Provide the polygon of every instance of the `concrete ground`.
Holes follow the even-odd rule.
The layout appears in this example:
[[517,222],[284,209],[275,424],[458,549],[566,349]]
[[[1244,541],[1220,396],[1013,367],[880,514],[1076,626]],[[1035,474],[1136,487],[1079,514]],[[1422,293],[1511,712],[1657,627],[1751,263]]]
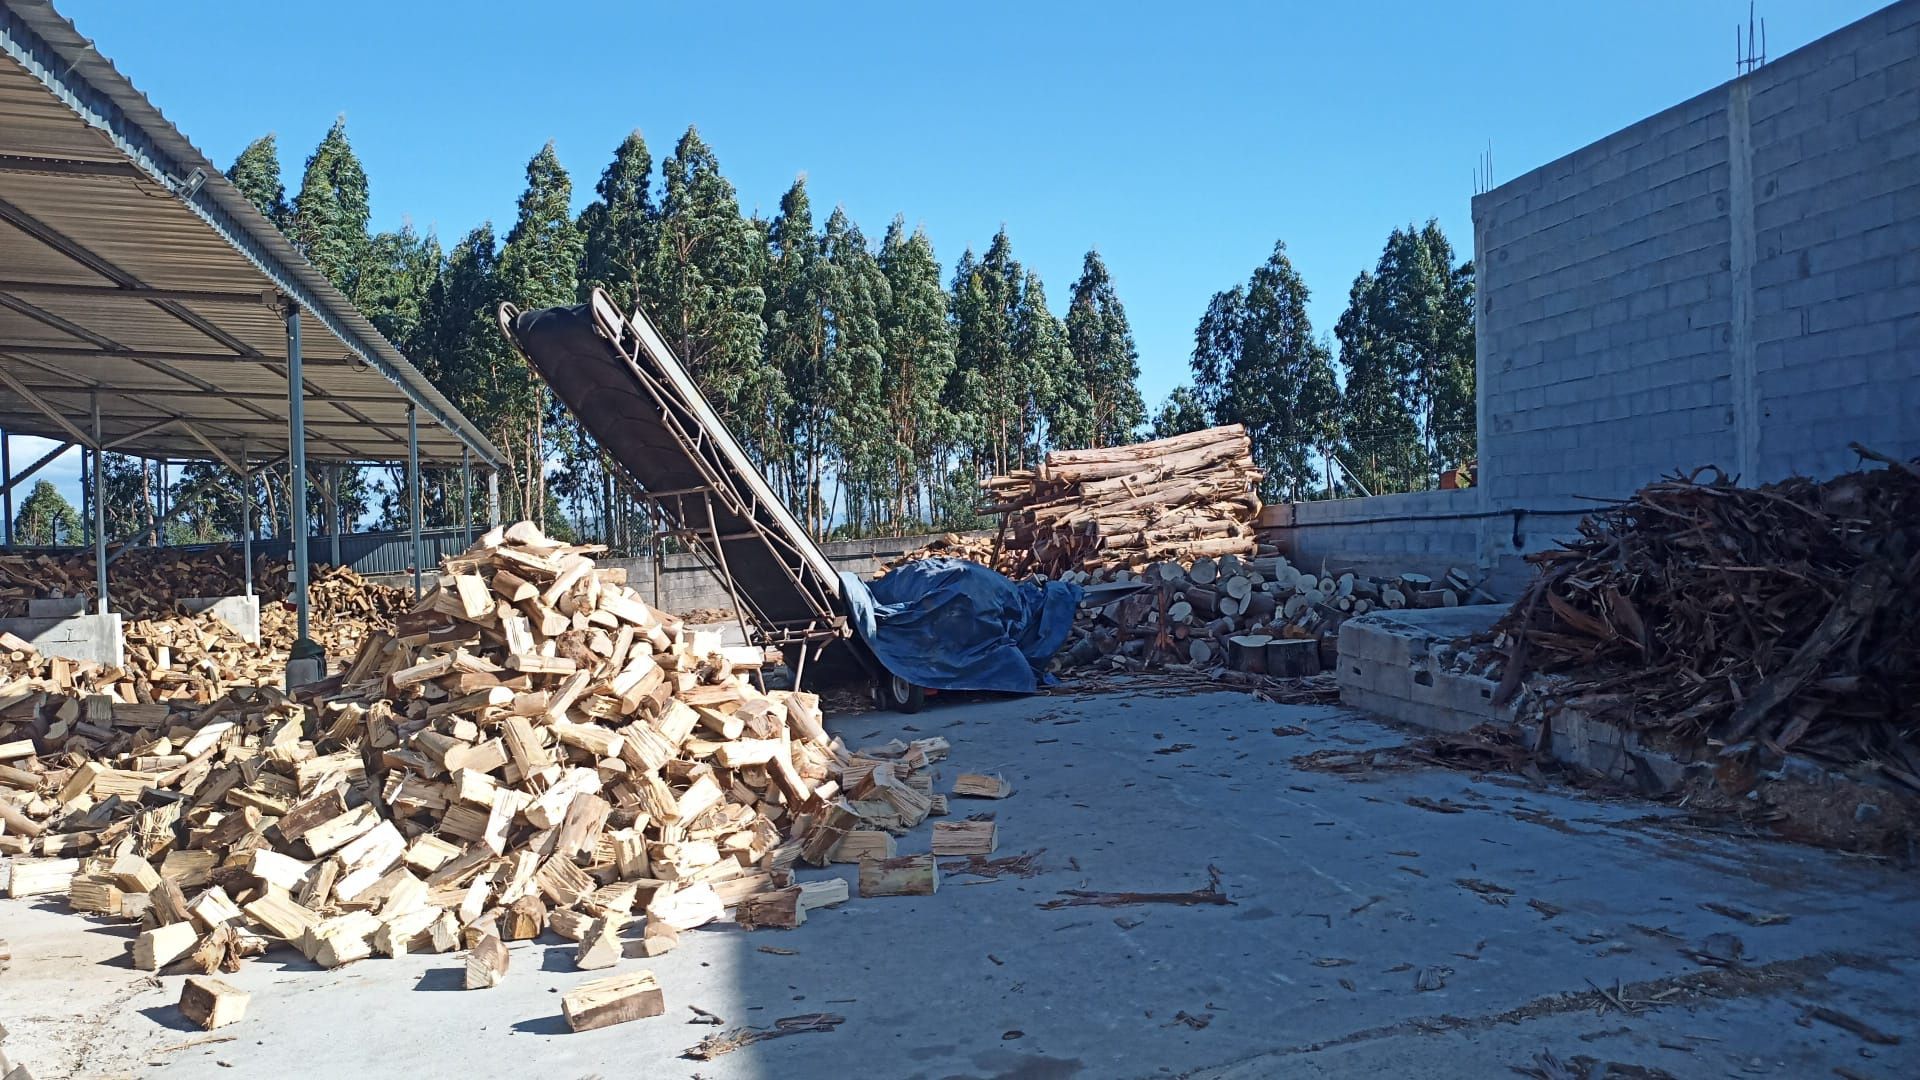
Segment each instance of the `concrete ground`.
[[[281,949],[228,978],[255,995],[244,1022],[209,1035],[187,1028],[175,1007],[180,978],[150,978],[127,967],[125,930],[48,908],[0,902],[0,936],[12,942],[13,969],[0,978],[0,1020],[12,1033],[5,1050],[40,1076],[256,1077],[293,1075],[442,1077],[979,1078],[1498,1076],[1552,1058],[1660,1070],[1678,1077],[1920,1076],[1920,877],[1871,860],[1704,832],[1647,803],[1606,801],[1438,768],[1331,775],[1292,764],[1298,755],[1396,745],[1404,735],[1340,709],[1269,706],[1245,696],[1139,689],[1123,694],[939,702],[920,715],[854,714],[834,724],[851,745],[938,733],[954,744],[937,789],[959,771],[1002,771],[1017,787],[1004,802],[955,801],[955,814],[995,813],[1003,855],[1038,851],[1042,874],[987,881],[950,874],[934,898],[856,899],[790,932],[705,928],[664,958],[624,961],[618,971],[652,967],[666,991],[667,1016],[571,1035],[560,1017],[559,994],[585,979],[556,940],[515,945],[508,978],[496,990],[463,992],[457,955],[378,959],[323,973]],[[695,1024],[693,1006],[721,1016],[729,1028],[819,1011],[846,1017],[838,1030],[765,1041],[705,1063],[678,1056],[716,1028]],[[1231,906],[1040,907],[1066,889],[1169,891],[1203,888],[1214,865]],[[1754,915],[1754,926],[1703,904]],[[925,850],[924,828],[902,850]]]

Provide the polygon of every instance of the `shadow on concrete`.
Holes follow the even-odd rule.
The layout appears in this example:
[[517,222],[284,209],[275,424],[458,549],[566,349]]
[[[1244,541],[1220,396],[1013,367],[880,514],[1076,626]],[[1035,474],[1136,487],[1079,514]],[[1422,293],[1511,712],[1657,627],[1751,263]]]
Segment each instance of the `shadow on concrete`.
[[544,949],[539,970],[546,972],[574,972],[579,970],[573,962],[578,950],[577,946],[568,945],[550,946]]
[[512,1025],[512,1032],[523,1034],[546,1035],[558,1035],[567,1034],[571,1031],[562,1014],[557,1014],[518,1021]]
[[140,1009],[140,1013],[158,1025],[173,1030],[185,1032],[201,1032],[201,1028],[187,1019],[175,1003],[152,1006]]
[[438,968],[430,969],[422,973],[414,988],[415,991],[456,991],[465,989],[465,967]]

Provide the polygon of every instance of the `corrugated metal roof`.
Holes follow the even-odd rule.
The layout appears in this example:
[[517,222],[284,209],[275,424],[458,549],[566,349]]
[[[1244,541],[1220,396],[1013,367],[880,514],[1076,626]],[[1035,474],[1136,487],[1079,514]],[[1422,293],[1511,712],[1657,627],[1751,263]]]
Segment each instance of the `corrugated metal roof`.
[[69,437],[40,404],[89,432],[92,402],[99,400],[104,444],[122,452],[192,458],[210,456],[196,431],[229,456],[275,457],[288,451],[286,333],[278,297],[290,297],[300,308],[309,457],[322,460],[396,460],[405,456],[408,401],[418,405],[422,459],[453,463],[469,447],[477,464],[499,464],[502,454],[383,337],[191,143],[46,0],[0,0],[0,427],[11,433]]

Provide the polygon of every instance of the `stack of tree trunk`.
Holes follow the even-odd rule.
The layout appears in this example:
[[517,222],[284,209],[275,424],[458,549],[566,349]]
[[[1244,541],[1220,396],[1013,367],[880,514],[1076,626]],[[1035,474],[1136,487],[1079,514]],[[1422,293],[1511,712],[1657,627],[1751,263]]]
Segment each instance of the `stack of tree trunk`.
[[1015,576],[1036,572],[1055,578],[1069,572],[1138,567],[1154,561],[1257,554],[1252,524],[1261,507],[1255,490],[1263,474],[1253,463],[1250,440],[1241,425],[1236,424],[1153,441],[1112,448],[1050,452],[1041,467],[991,478],[982,485],[992,503],[988,511],[1004,514],[998,569]]
[[1920,791],[1920,541],[1920,468],[1856,446],[1856,452],[1889,466],[1817,482],[1803,478],[1748,489],[1715,472],[1651,484],[1626,502],[1583,520],[1578,541],[1528,557],[1539,568],[1535,582],[1498,627],[1494,647],[1505,657],[1496,702],[1509,700],[1533,671],[1564,673],[1554,698],[1562,704],[1696,746],[1719,744],[1722,758],[1748,752],[1804,754],[1847,765],[1861,764],[1911,790]]
[[[893,840],[946,808],[927,770],[949,750],[939,737],[854,752],[826,733],[815,695],[758,688],[761,648],[730,647],[649,607],[615,574],[595,568],[592,548],[565,546],[523,522],[446,561],[434,592],[365,646],[350,667],[298,702],[268,688],[234,692],[185,716],[96,694],[77,704],[37,677],[12,678],[0,717],[0,849],[13,855],[5,878],[12,897],[64,892],[74,909],[139,921],[135,966],[211,974],[281,942],[328,968],[377,954],[465,949],[468,988],[491,987],[508,974],[505,943],[551,933],[578,943],[576,963],[584,971],[671,949],[678,933],[728,915],[743,928],[799,926],[809,910],[847,898],[845,879],[796,882],[795,866],[859,861],[862,895],[926,895],[939,884],[932,856],[896,857]],[[660,987],[634,973],[577,988],[565,1011],[576,1029],[655,1013]],[[218,987],[199,983],[196,1013],[221,1014]]]
[[1246,559],[1229,555],[1194,559],[1188,566],[1175,562],[1153,563],[1137,574],[1127,570],[1101,575],[1076,570],[1065,577],[1089,587],[1074,638],[1063,653],[1065,666],[1103,665],[1123,670],[1145,670],[1167,664],[1230,668],[1247,673],[1287,677],[1310,676],[1333,664],[1339,627],[1347,618],[1377,610],[1458,605],[1473,587],[1465,573],[1454,569],[1437,585],[1426,575],[1408,573],[1387,578],[1369,577],[1344,569],[1305,571],[1276,555]]

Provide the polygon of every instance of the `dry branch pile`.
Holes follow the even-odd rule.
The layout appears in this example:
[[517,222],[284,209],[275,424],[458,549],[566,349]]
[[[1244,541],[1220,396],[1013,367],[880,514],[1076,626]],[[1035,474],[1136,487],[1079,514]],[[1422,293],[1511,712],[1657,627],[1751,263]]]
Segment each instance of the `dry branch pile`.
[[1242,426],[1235,424],[1164,439],[1110,448],[1050,452],[1042,466],[988,479],[983,486],[992,503],[988,512],[1005,513],[999,570],[1017,576],[1038,572],[1056,578],[1069,571],[1136,567],[1155,560],[1231,555],[1251,557],[1257,552],[1252,523],[1261,509],[1255,489],[1262,475],[1251,457],[1251,443]]
[[1498,698],[1508,700],[1532,671],[1569,672],[1562,703],[1642,729],[1665,731],[1682,743],[1802,753],[1841,763],[1867,762],[1888,777],[1920,791],[1920,469],[1892,460],[1888,468],[1846,474],[1824,482],[1796,478],[1757,488],[1740,488],[1715,471],[1649,485],[1623,504],[1585,519],[1578,542],[1528,557],[1539,567],[1538,578],[1497,628],[1496,644],[1507,656]]
[[[465,948],[468,987],[494,986],[507,972],[506,942],[553,932],[578,943],[577,966],[587,970],[671,948],[679,932],[726,916],[747,928],[799,926],[810,909],[846,899],[845,880],[793,881],[794,864],[861,861],[862,895],[926,895],[939,884],[932,856],[894,857],[893,838],[945,809],[926,770],[948,752],[938,737],[853,753],[825,732],[814,695],[755,689],[762,649],[728,647],[647,606],[611,571],[523,522],[446,561],[436,589],[302,703],[269,689],[234,692],[185,716],[95,697],[55,734],[43,721],[80,706],[37,690],[31,720],[0,725],[0,807],[10,896],[65,893],[74,909],[141,921],[134,962],[142,969],[229,970],[274,942],[287,942],[328,968],[378,953]],[[660,988],[635,974],[576,987],[566,1011],[579,1028],[657,1012]]]

